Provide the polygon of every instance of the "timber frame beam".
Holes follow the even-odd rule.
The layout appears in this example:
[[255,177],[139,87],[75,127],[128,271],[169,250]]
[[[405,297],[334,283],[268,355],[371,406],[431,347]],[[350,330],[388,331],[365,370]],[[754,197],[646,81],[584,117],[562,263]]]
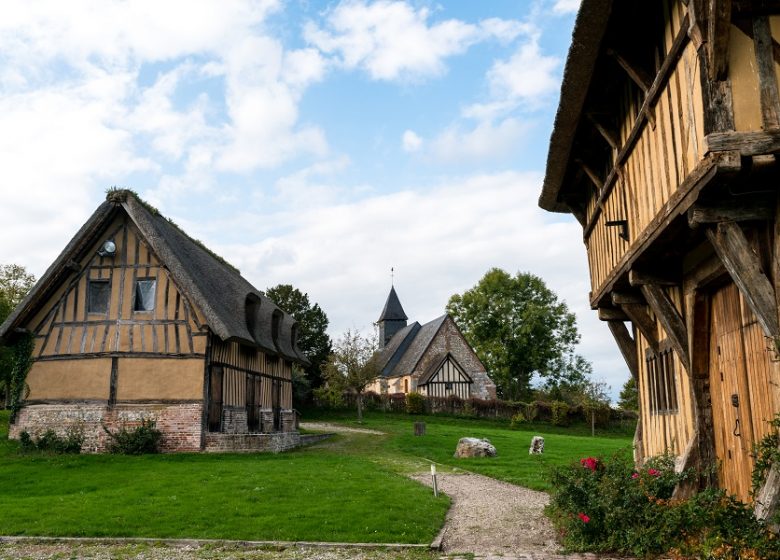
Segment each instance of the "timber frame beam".
[[716,253],[753,312],[756,316],[766,335],[775,339],[780,335],[780,324],[778,320],[775,292],[770,281],[762,269],[758,255],[752,250],[744,233],[738,224],[731,222],[722,222],[717,227],[708,229],[706,233]]
[[612,292],[612,303],[622,309],[625,314],[648,342],[650,346],[655,353],[659,353],[659,343],[655,321],[650,316],[647,312],[647,303],[640,297],[622,292]]

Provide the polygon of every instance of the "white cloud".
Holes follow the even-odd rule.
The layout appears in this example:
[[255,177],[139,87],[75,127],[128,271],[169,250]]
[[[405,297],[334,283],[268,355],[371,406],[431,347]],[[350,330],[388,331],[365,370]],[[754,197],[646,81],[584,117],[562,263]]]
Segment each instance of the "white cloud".
[[[220,244],[214,248],[239,267],[247,278],[261,289],[281,282],[292,283],[307,293],[324,308],[331,321],[331,332],[335,337],[350,327],[369,329],[380,313],[389,285],[389,268],[396,268],[395,285],[410,320],[428,321],[441,314],[450,296],[472,287],[489,268],[498,266],[512,273],[522,270],[540,275],[577,315],[582,339],[579,351],[594,363],[596,374],[618,388],[626,380],[627,373],[604,324],[599,322],[588,304],[588,274],[579,225],[569,217],[544,213],[536,204],[541,177],[536,174],[508,172],[445,180],[431,189],[406,188],[391,194],[376,194],[349,202],[335,200],[293,212],[261,216],[247,214],[240,223],[232,216],[230,226],[246,232],[252,223],[285,223],[285,232],[267,232],[255,243]],[[214,223],[215,232],[228,224]],[[197,230],[194,235],[209,239]]]
[[411,130],[406,130],[402,136],[402,147],[404,151],[409,152],[415,152],[419,150],[422,146],[423,141],[421,137]]
[[576,13],[579,9],[582,0],[556,0],[553,6],[553,12],[557,14],[563,14]]
[[369,4],[361,0],[346,0],[327,13],[327,28],[322,28],[310,21],[305,28],[305,35],[309,42],[324,52],[337,55],[341,63],[348,69],[362,68],[375,80],[394,80],[408,78],[423,78],[442,74],[445,70],[444,60],[451,56],[463,53],[472,45],[492,37],[504,42],[511,41],[522,31],[523,26],[517,22],[492,18],[476,25],[452,19],[430,24],[430,11],[425,8],[416,9],[404,1],[380,0]]
[[520,143],[530,129],[529,125],[514,118],[507,118],[496,124],[490,121],[483,121],[478,123],[472,128],[464,130],[461,126],[452,125],[431,141],[430,154],[438,161],[455,163],[467,160],[477,160],[482,161],[500,158],[513,151],[517,151]]

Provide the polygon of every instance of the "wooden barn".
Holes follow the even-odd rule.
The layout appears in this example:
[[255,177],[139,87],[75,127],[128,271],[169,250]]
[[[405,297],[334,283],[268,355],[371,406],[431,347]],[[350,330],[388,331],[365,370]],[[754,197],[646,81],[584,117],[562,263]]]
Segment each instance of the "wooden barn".
[[379,348],[376,358],[381,375],[368,389],[379,393],[403,393],[418,392],[426,396],[492,399],[496,396],[495,385],[488,376],[485,368],[450,316],[446,314],[423,325],[417,322],[410,324],[394,288],[392,287],[377,324],[379,328]]
[[[566,64],[560,102],[551,139],[540,206],[548,211],[572,213],[582,226],[591,279],[590,303],[610,328],[640,390],[641,422],[635,438],[636,460],[670,451],[677,456],[679,468],[717,464],[717,480],[703,476],[700,485],[717,484],[746,502],[751,500],[752,445],[770,432],[769,422],[780,410],[780,326],[777,301],[780,294],[780,242],[778,152],[780,148],[780,97],[777,78],[780,71],[780,2],[769,0],[657,0],[641,2],[583,0]],[[778,484],[773,474],[755,500],[761,516],[775,504]]]
[[296,345],[296,323],[242,277],[238,271],[128,191],[114,189],[92,215],[20,305],[0,327],[0,338],[13,345],[15,337],[33,337],[32,365],[26,380],[29,392],[9,431],[12,438],[25,430],[35,437],[50,428],[61,434],[74,427],[85,432],[85,450],[98,451],[106,448],[108,431],[138,425],[142,419],[153,419],[164,436],[162,444],[165,451],[234,450],[281,450],[295,446],[299,441],[296,412],[292,408],[291,370],[294,364],[308,363]]

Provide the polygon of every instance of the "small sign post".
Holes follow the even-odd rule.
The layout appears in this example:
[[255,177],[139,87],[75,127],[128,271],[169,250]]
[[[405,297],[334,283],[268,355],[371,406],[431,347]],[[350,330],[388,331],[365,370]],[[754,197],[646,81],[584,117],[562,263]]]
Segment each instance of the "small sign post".
[[432,463],[431,466],[431,471],[432,481],[434,496],[438,497],[437,475],[436,474],[436,465]]

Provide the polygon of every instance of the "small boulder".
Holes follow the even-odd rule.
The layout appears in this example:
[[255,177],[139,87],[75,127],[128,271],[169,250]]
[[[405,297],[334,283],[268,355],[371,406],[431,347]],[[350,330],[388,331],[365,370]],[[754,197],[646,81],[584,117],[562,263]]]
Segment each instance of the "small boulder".
[[544,450],[545,441],[543,437],[539,436],[534,436],[532,439],[531,445],[529,449],[529,454],[543,454]]
[[496,455],[496,448],[486,439],[482,439],[467,437],[459,439],[454,457],[459,458],[482,457],[491,457]]

